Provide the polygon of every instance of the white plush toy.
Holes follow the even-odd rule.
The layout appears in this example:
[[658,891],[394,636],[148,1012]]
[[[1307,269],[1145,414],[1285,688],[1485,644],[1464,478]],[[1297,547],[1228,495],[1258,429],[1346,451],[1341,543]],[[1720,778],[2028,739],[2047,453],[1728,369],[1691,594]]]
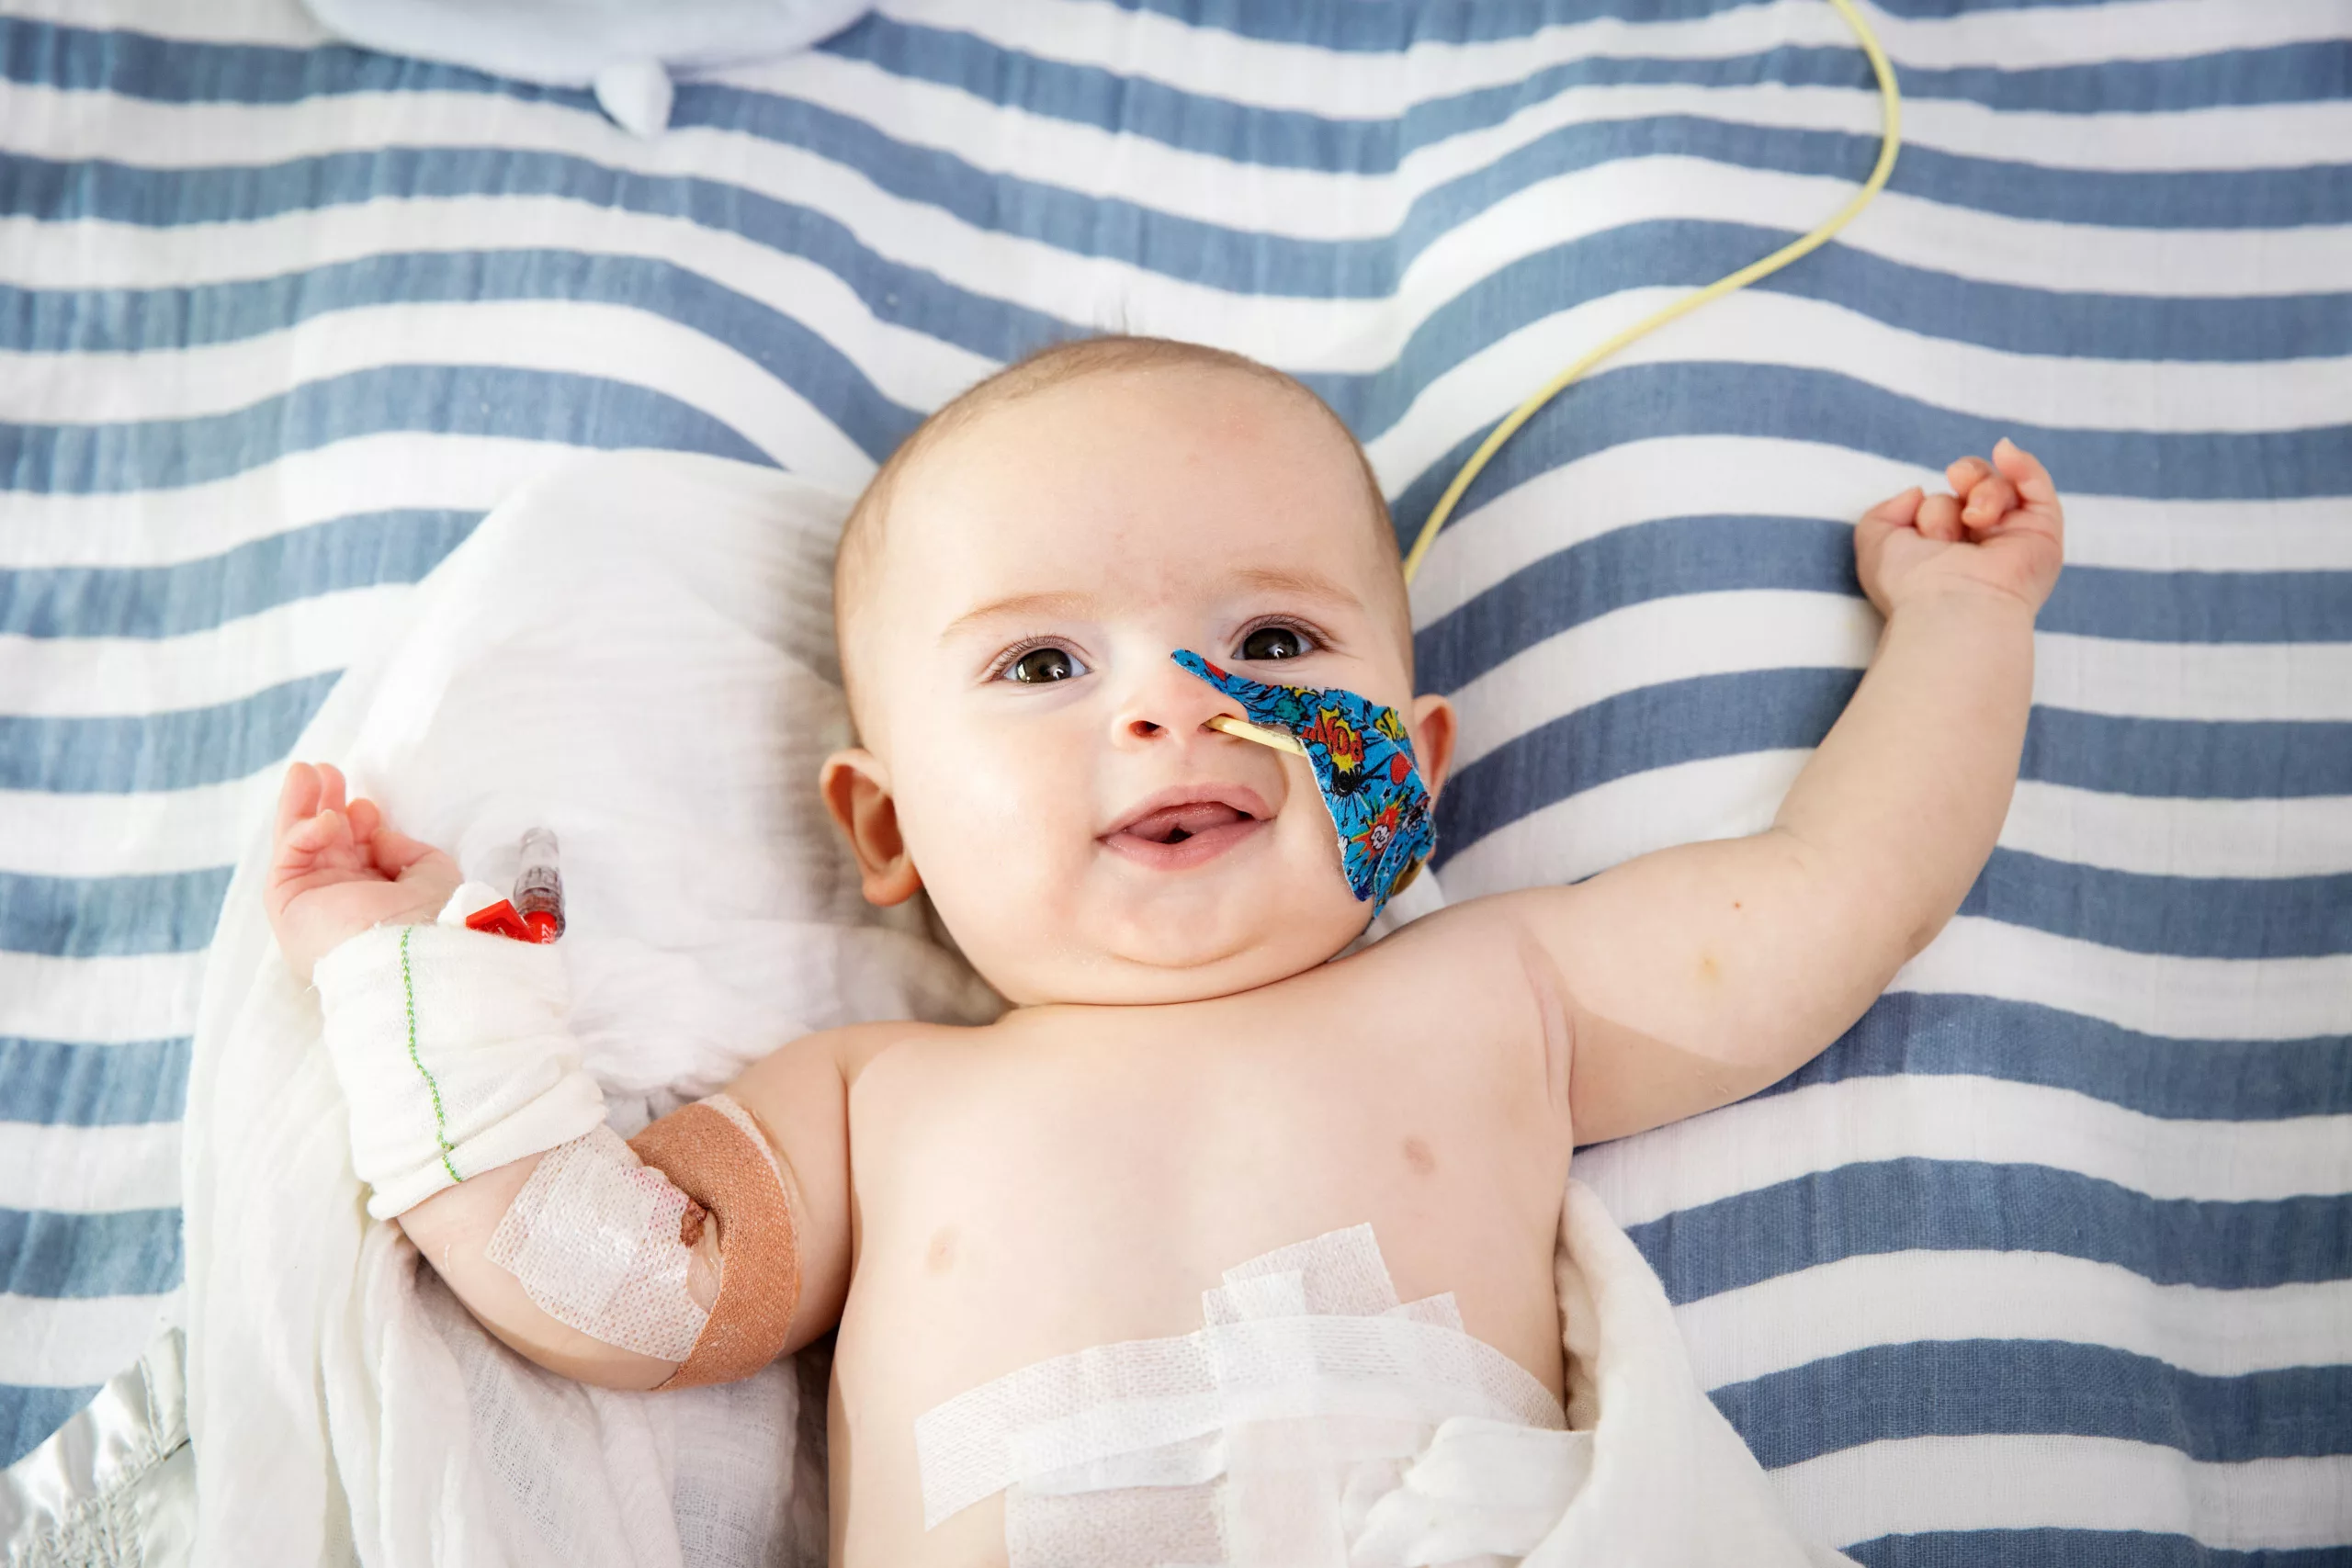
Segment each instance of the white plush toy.
[[542,85],[592,88],[612,119],[640,137],[654,136],[669,123],[675,78],[796,52],[840,31],[870,8],[867,0],[304,0],[316,20],[342,38],[379,51],[447,62]]

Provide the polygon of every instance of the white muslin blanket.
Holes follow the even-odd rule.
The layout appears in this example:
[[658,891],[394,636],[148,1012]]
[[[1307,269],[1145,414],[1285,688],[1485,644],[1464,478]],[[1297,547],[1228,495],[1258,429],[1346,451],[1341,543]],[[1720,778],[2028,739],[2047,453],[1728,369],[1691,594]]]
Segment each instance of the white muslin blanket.
[[[297,746],[298,757],[335,761],[407,831],[450,850],[469,875],[506,886],[525,828],[550,826],[563,845],[572,1032],[622,1133],[731,1080],[750,1062],[800,1032],[882,1016],[981,1022],[1001,1005],[910,910],[873,910],[815,795],[819,761],[850,735],[831,646],[831,558],[845,502],[773,470],[682,454],[622,453],[571,465],[499,508],[426,581],[398,644],[346,675]],[[318,1001],[277,960],[258,899],[267,824],[257,823],[224,906],[198,1011],[184,1147],[189,1334],[189,1426],[197,1450],[201,1563],[646,1567],[822,1559],[822,1477],[794,1467],[797,1389],[788,1364],[737,1385],[652,1396],[593,1390],[538,1371],[493,1342],[447,1293],[395,1225],[369,1220],[351,1164],[347,1112],[322,1045]]]
[[[831,644],[829,569],[843,502],[774,470],[680,454],[618,453],[582,458],[502,506],[425,583],[398,644],[345,677],[297,748],[301,758],[336,761],[408,831],[452,851],[467,875],[503,886],[524,828],[551,826],[563,844],[573,1032],[622,1132],[730,1081],[751,1061],[801,1032],[884,1016],[981,1022],[1001,1006],[915,910],[869,908],[813,789],[819,761],[849,735]],[[628,1568],[823,1561],[823,1476],[794,1444],[801,1392],[788,1363],[739,1384],[652,1395],[591,1390],[522,1362],[476,1325],[393,1224],[370,1220],[351,1165],[347,1112],[321,1043],[318,1003],[277,958],[258,899],[266,825],[258,823],[227,899],[207,973],[191,1069],[185,1149],[190,1428],[197,1454],[199,1563]],[[1845,1561],[1799,1540],[1757,1462],[1696,1384],[1659,1281],[1589,1190],[1569,1185],[1557,1263],[1570,1375],[1566,1416],[1588,1470],[1528,1563],[1792,1565]],[[1432,1464],[1429,1484],[1477,1489],[1480,1464]],[[1392,910],[1401,920],[1438,901],[1427,878]]]

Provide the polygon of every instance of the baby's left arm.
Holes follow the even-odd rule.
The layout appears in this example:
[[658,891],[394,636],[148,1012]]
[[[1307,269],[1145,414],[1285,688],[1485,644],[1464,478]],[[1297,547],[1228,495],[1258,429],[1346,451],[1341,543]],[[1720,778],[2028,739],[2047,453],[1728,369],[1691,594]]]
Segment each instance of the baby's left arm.
[[1771,829],[1749,838],[1690,845],[1648,854],[1573,887],[1535,890],[1495,901],[1555,966],[1571,1038],[1569,1103],[1577,1144],[1618,1137],[1730,1102],[1780,1079],[1835,1041],[1953,914],[1993,848],[2016,781],[2030,701],[2033,618],[2059,575],[2064,526],[2051,477],[2034,458],[2004,439],[1989,463],[1965,457],[1947,470],[1955,495],[1926,497],[1917,488],[1879,505],[1857,525],[1855,545],[1861,585],[1887,621],[1861,686],[1789,793]]

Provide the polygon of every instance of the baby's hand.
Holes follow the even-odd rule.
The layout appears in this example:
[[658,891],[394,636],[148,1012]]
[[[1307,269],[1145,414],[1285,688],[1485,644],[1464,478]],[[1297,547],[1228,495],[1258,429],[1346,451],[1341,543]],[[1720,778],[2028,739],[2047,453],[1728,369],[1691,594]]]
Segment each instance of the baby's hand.
[[1872,604],[1888,615],[1905,603],[1951,591],[1995,590],[2020,600],[2029,612],[2038,611],[2055,583],[2063,556],[2063,510],[2051,478],[2039,461],[2004,437],[1995,447],[1992,463],[1966,457],[1945,470],[1953,494],[1927,496],[1917,487],[1879,504],[1857,524],[1855,545],[1860,580]]
[[315,962],[343,942],[380,923],[420,923],[433,919],[456,891],[461,879],[455,864],[445,853],[391,829],[377,805],[362,797],[345,804],[345,779],[334,766],[296,763],[289,769],[277,807],[274,856],[263,894],[271,926],[290,969],[307,983]]

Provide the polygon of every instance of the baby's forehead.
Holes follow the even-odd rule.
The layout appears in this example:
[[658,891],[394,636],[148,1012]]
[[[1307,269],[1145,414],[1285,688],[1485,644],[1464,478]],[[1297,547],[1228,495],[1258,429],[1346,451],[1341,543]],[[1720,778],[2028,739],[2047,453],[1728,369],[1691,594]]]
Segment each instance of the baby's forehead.
[[973,412],[914,452],[893,487],[887,525],[903,565],[920,568],[945,553],[967,561],[1043,547],[1081,567],[1095,546],[1169,546],[1195,561],[1210,547],[1238,558],[1315,556],[1331,570],[1364,569],[1378,578],[1396,571],[1397,547],[1377,484],[1350,431],[1309,391],[1286,378],[1186,365],[1081,377]]

